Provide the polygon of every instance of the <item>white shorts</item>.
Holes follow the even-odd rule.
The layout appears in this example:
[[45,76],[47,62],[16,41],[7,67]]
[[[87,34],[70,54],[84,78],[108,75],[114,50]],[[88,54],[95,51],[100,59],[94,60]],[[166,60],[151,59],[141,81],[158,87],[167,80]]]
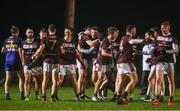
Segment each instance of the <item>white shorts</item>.
[[[77,60],[76,59],[77,63],[77,66],[78,70],[82,69],[81,63]],[[88,67],[89,63],[86,59],[83,59],[83,63],[87,66],[85,67]]]
[[43,71],[52,72],[52,71],[59,72],[59,64],[49,64],[45,62],[43,64]]
[[59,74],[63,75],[67,75],[76,74],[76,66],[73,64],[69,65],[59,65]]
[[116,65],[117,67],[118,74],[129,74],[133,72],[136,72],[136,68],[135,68],[134,64],[130,63],[132,64],[128,63],[121,63]]
[[163,74],[174,73],[174,63],[173,63],[159,62],[157,65],[156,70],[161,70],[165,73]]
[[29,70],[28,67],[29,66],[24,66],[23,69],[24,70],[24,74],[31,73],[33,75],[41,75],[42,73],[42,67],[34,67]]
[[106,65],[102,65],[96,64],[96,69],[94,70],[99,71],[104,73],[109,72],[113,71],[111,69],[111,64]]
[[150,74],[148,75],[152,75],[156,74],[156,65],[152,65],[150,68]]
[[93,71],[98,71],[97,64],[96,63],[97,59],[92,59],[92,71],[95,72]]

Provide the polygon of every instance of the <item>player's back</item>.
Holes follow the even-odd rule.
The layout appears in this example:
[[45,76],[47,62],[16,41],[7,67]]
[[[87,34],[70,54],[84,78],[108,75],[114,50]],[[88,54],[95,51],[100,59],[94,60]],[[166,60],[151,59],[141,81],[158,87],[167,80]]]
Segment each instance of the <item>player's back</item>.
[[45,58],[45,62],[51,64],[58,64],[59,55],[60,51],[60,47],[61,43],[60,41],[60,37],[59,37],[55,35],[50,35],[46,37],[43,41],[43,42],[45,45],[45,50],[44,50],[46,57]]
[[4,43],[3,46],[5,49],[6,59],[5,60],[5,64],[9,64],[12,65],[16,63],[19,63],[20,62],[20,58],[18,50],[20,46],[21,42],[22,41],[20,37],[11,36],[7,38]]
[[132,37],[131,36],[127,34],[128,35],[126,35],[121,39],[119,49],[120,53],[118,59],[118,63],[132,63],[133,62],[133,58],[132,60],[133,56],[132,54],[133,52],[132,45],[128,42],[130,41]]

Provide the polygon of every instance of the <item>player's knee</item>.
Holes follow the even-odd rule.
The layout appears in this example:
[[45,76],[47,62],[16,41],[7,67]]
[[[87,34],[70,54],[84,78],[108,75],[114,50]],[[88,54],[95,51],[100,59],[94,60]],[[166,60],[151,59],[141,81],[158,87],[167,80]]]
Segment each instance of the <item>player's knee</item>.
[[139,80],[137,79],[135,80],[134,81],[135,86],[137,84]]
[[156,84],[160,84],[161,83],[161,79],[159,78],[156,79]]
[[174,80],[170,80],[169,83],[169,85],[174,85]]
[[5,84],[6,86],[6,84],[9,85],[10,83],[10,79],[6,79]]
[[104,77],[102,76],[98,78],[98,81],[104,81]]
[[29,79],[25,81],[28,83],[26,84],[30,84],[31,83]]
[[132,79],[131,78],[130,83],[134,84],[136,82],[134,81],[136,80]]

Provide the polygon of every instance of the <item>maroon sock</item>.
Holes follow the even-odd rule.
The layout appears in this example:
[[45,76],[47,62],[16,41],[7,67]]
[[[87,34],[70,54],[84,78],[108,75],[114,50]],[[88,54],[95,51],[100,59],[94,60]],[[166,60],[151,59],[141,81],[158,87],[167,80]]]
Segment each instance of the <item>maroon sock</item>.
[[145,96],[146,99],[150,99],[150,96],[148,95]]
[[122,96],[123,98],[127,98],[128,92],[125,91]]
[[172,101],[173,100],[173,96],[170,96],[170,98],[168,98]]

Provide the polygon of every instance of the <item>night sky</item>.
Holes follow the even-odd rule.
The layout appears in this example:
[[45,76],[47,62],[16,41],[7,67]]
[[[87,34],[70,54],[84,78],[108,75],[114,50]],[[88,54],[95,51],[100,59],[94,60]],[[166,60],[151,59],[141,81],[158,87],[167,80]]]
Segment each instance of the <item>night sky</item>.
[[[75,36],[77,36],[77,33],[83,30],[84,26],[89,25],[95,25],[99,26],[102,30],[102,32],[106,33],[106,29],[110,26],[116,26],[120,28],[120,34],[122,37],[125,33],[125,29],[126,25],[131,24],[135,24],[137,27],[137,36],[143,37],[144,33],[152,26],[160,26],[160,23],[165,20],[169,20],[172,26],[172,32],[176,37],[180,37],[180,13],[179,15],[180,7],[180,3],[176,0],[76,0],[76,6],[75,29]],[[16,0],[1,0],[0,3],[0,47],[5,39],[10,35],[9,31],[10,25],[16,25],[20,27],[21,33],[21,37],[25,39],[25,35],[24,35],[26,27],[33,27],[35,31],[35,35],[37,36],[40,28],[45,27],[52,23],[56,24],[58,29],[57,30],[57,34],[62,37],[63,35],[63,30],[65,26],[65,16],[66,0],[60,0],[56,1],[52,0],[47,1],[43,0],[44,1],[38,0],[29,0],[31,1],[24,0],[24,2]],[[0,57],[1,61],[2,63],[2,57]]]
[[[85,0],[76,0],[76,6],[75,29],[75,35],[82,30],[85,25],[97,25],[105,32],[108,26],[114,25],[120,28],[121,35],[123,35],[127,24],[135,24],[137,27],[137,33],[139,36],[143,36],[145,31],[147,31],[150,27],[155,26],[159,26],[160,23],[165,20],[169,20],[172,25],[172,31],[176,36],[180,36],[180,31],[177,31],[180,29],[180,25],[178,25],[180,21],[180,15],[178,12],[180,9],[180,3],[176,0],[167,0],[169,1],[161,0],[162,1],[154,0],[142,0]],[[26,27],[30,26],[34,28],[37,36],[40,27],[47,27],[51,23],[57,24],[58,30],[58,35],[63,36],[63,29],[65,25],[65,14],[66,0],[61,0],[55,1],[51,0],[47,1],[43,1],[39,0],[35,1],[27,1],[21,2],[17,0],[5,0],[0,2],[0,37],[4,39],[9,35],[9,30],[10,26],[14,24],[20,27],[21,31],[21,36],[24,36],[25,30]]]
[[[135,24],[137,27],[137,36],[143,37],[145,32],[152,26],[159,26],[161,22],[165,20],[169,20],[172,26],[172,30],[171,30],[174,35],[178,37],[180,34],[180,15],[178,12],[180,9],[180,5],[178,1],[174,0],[170,0],[166,1],[162,0],[145,0],[142,2],[144,0],[76,0],[75,32],[74,34],[77,38],[77,33],[83,30],[86,25],[95,25],[99,26],[102,32],[106,33],[106,29],[110,26],[117,26],[120,30],[120,34],[122,37],[125,33],[125,29],[126,25],[131,24]],[[1,39],[0,44],[1,46],[4,40],[10,35],[9,28],[13,25],[17,25],[20,29],[21,33],[20,34],[21,38],[25,38],[25,31],[28,26],[34,28],[35,36],[38,36],[40,28],[45,27],[52,23],[57,24],[57,34],[62,37],[63,35],[63,30],[65,26],[66,16],[65,18],[66,6],[66,0],[56,0],[58,1],[51,0],[47,1],[37,0],[32,0],[28,1],[24,0],[24,2],[16,0],[4,0],[0,2],[0,37]]]

